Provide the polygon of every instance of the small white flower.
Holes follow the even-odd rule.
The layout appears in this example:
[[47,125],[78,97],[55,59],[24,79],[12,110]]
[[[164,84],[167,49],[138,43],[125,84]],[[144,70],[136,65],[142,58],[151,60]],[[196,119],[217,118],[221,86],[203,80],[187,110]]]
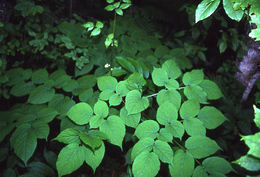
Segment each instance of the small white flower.
[[110,64],[106,63],[108,64],[104,64],[106,65],[103,67],[108,68],[110,67]]

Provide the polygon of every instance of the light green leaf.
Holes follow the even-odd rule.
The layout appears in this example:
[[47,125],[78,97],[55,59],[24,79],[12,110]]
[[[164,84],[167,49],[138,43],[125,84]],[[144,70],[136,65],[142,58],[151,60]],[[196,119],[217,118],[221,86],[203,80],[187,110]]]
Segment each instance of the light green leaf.
[[180,111],[180,115],[182,119],[187,119],[195,117],[197,114],[198,116],[198,114],[200,110],[200,105],[198,101],[193,99],[189,100],[188,100],[184,102],[181,106]]
[[37,138],[35,133],[31,127],[31,125],[27,123],[21,125],[15,130],[10,139],[11,146],[14,150],[15,154],[27,165],[27,161],[30,159],[34,152],[36,148],[37,144]]
[[133,173],[135,177],[155,177],[159,171],[160,167],[160,162],[157,155],[153,152],[144,151],[138,156],[136,158],[133,163],[133,168],[132,166]]
[[181,139],[184,133],[184,128],[182,123],[178,121],[174,121],[170,124],[168,124],[165,126],[166,130],[172,134],[172,136],[176,137]]
[[191,70],[193,71],[187,72],[183,75],[183,79],[182,79],[184,84],[187,86],[193,85],[197,85],[199,84],[203,81],[204,75],[203,71],[201,70]]
[[219,110],[214,107],[210,106],[204,106],[200,111],[198,115],[198,118],[203,122],[204,126],[208,129],[214,129],[221,125],[227,119]]
[[104,26],[104,25],[101,21],[97,21],[96,23],[96,27],[99,28],[103,28]]
[[210,173],[210,174],[217,173],[227,174],[233,170],[233,169],[228,161],[227,162],[224,158],[213,156],[214,157],[209,157],[204,160],[203,160],[202,164],[203,166],[206,170],[206,171]]
[[191,177],[208,177],[208,175],[205,169],[201,166],[197,166],[194,171],[193,174],[193,176]]
[[259,109],[254,105],[253,105],[255,116],[254,121],[258,128],[260,128],[260,109]]
[[114,11],[119,15],[122,16],[123,14],[123,13],[122,9],[118,8]]
[[220,148],[215,141],[210,139],[210,138],[203,136],[193,136],[188,138],[185,143],[185,147],[187,148],[188,152],[189,152],[194,156],[192,157],[200,159],[208,156],[214,154],[217,150],[221,149]]
[[169,89],[178,89],[179,88],[179,84],[175,79],[172,79],[168,80],[168,81],[165,85],[166,88]]
[[201,103],[207,104],[207,93],[203,91],[203,90],[200,86],[196,85],[191,85],[193,86],[186,86],[184,89],[184,95],[189,99],[193,99],[197,100]]
[[183,122],[184,128],[188,135],[193,136],[205,136],[206,134],[206,129],[203,125],[203,124],[199,119],[195,118],[188,118],[190,119],[185,119]]
[[174,89],[170,89],[168,90],[163,89],[161,90],[160,90],[156,98],[158,105],[162,105],[163,103],[168,102],[173,103],[171,104],[175,105],[176,109],[178,110],[180,108],[181,102],[181,96],[179,92]]
[[239,159],[234,162],[238,164],[241,166],[246,169],[250,171],[259,171],[260,169],[260,160],[256,158],[255,158],[252,156],[244,155],[246,156],[243,156]]
[[245,143],[249,148],[248,154],[260,158],[260,132],[257,133],[253,135],[243,136],[242,139],[243,141],[244,139]]
[[208,80],[203,80],[199,85],[203,90],[203,91],[207,93],[207,98],[210,100],[215,100],[221,98],[223,95],[221,91],[217,85],[217,84],[212,81]]
[[196,10],[195,19],[196,24],[199,21],[204,19],[208,17],[216,10],[220,3],[220,0],[203,0],[198,6]]
[[168,81],[169,79],[167,73],[164,69],[158,68],[154,68],[152,74],[152,79],[154,84],[161,87],[165,85]]
[[120,105],[122,101],[122,97],[118,94],[113,94],[109,99],[109,104],[112,106],[116,106]]
[[98,101],[94,106],[94,113],[99,116],[103,118],[107,117],[109,113],[109,109],[106,102],[99,100]]
[[165,61],[162,65],[162,69],[166,71],[169,78],[172,79],[177,79],[182,73],[180,69],[174,60],[169,60]]
[[124,3],[122,4],[121,4],[119,8],[122,9],[126,9],[132,5],[129,3]]
[[79,103],[70,108],[70,109],[67,114],[68,117],[77,124],[79,125],[83,125],[88,123],[90,118],[91,118],[93,114],[93,110],[92,109],[87,103],[86,103],[83,102]]
[[108,138],[110,143],[119,146],[122,150],[122,142],[124,138],[125,134],[125,125],[124,125],[122,120],[117,116],[109,116],[107,120],[103,122],[101,126],[100,127],[100,131],[106,134]]
[[112,33],[108,35],[105,41],[105,45],[107,49],[112,43],[114,38],[114,34]]
[[67,128],[69,129],[66,129],[61,132],[60,133],[57,137],[52,140],[56,140],[62,143],[68,144],[72,144],[72,143],[76,144],[80,144],[80,140],[79,136],[80,132],[79,131],[72,128]]
[[107,90],[109,89],[102,91],[99,95],[99,99],[104,100],[109,100],[110,98],[111,97],[116,94],[115,91],[111,90]]
[[105,7],[105,10],[110,11],[112,11],[116,8],[112,5],[109,5]]
[[131,159],[132,161],[140,154],[145,151],[146,151],[150,152],[152,149],[154,144],[154,140],[153,139],[148,137],[149,138],[144,138],[139,140],[134,146],[131,152]]
[[113,0],[106,0],[107,3],[113,3],[115,1]]
[[91,32],[90,36],[96,36],[100,34],[101,33],[101,29],[100,28],[96,28]]
[[116,90],[116,86],[118,82],[117,82],[116,78],[115,78],[111,76],[101,76],[103,77],[99,77],[97,80],[97,85],[99,89],[99,90],[103,91],[107,90],[111,90],[115,91]]
[[41,84],[45,83],[48,79],[48,73],[46,69],[40,69],[38,70],[33,72],[32,75],[32,82],[35,84]]
[[157,139],[163,141],[171,143],[173,138],[172,134],[165,129],[166,128],[161,128],[157,137]]
[[126,100],[125,103],[126,109],[129,115],[130,114],[134,114],[139,113],[146,109],[149,105],[149,101],[147,97],[141,97],[141,93],[137,90],[133,90],[129,92],[128,93],[125,100]]
[[119,7],[121,3],[122,2],[116,2],[112,5],[116,8],[120,8]]
[[168,143],[165,142],[160,140],[156,140],[154,145],[153,147],[153,151],[159,158],[162,162],[170,164],[171,162],[172,164],[173,156],[173,151]]
[[177,120],[178,116],[178,111],[175,106],[171,103],[170,102],[166,102],[162,104],[158,107],[156,117],[157,121],[162,125],[164,125],[172,123]]
[[61,176],[69,174],[77,170],[83,163],[86,157],[85,152],[85,147],[83,146],[81,146],[75,143],[65,146],[62,150],[61,150],[58,156],[57,163],[56,161],[56,166],[58,171],[58,175]]
[[96,115],[94,117],[93,115],[90,119],[89,124],[91,129],[94,128],[99,128],[104,121],[105,121],[104,117],[103,117]]
[[91,31],[94,27],[94,23],[92,22],[88,22],[84,24],[83,23],[83,27],[88,29],[88,31]]
[[40,139],[45,139],[46,141],[49,134],[50,129],[47,123],[43,121],[34,121],[31,125],[33,130],[35,133],[36,137]]
[[169,169],[171,176],[175,177],[190,177],[192,175],[194,168],[194,160],[192,156],[192,155],[187,152],[182,151],[184,150],[178,149],[175,153],[173,157],[173,159],[172,164],[169,165]]
[[136,128],[140,121],[141,117],[141,113],[138,113],[129,115],[125,107],[123,107],[122,109],[121,107],[120,114],[120,118],[122,119],[125,124],[126,125],[133,128]]
[[226,13],[230,18],[234,20],[239,21],[242,19],[244,12],[244,11],[240,9],[236,10],[233,9],[233,4],[232,0],[223,0],[223,6]]
[[117,94],[118,94],[123,97],[124,95],[125,97],[130,90],[127,88],[127,81],[121,81],[117,84],[116,89]]
[[99,166],[103,159],[105,152],[105,146],[103,142],[102,141],[101,147],[94,151],[87,148],[85,150],[86,159],[85,160],[88,165],[92,168],[94,173],[95,173],[96,168]]
[[28,100],[29,103],[34,104],[42,104],[48,102],[52,99],[55,94],[55,90],[52,88],[47,87],[43,85],[42,85],[40,86],[39,86],[33,89],[30,94]]
[[134,73],[130,75],[127,79],[128,89],[131,90],[138,89],[136,90],[142,89],[142,87],[146,84],[146,80],[143,77],[143,75],[137,72],[134,72]]
[[135,135],[140,139],[148,137],[155,139],[157,137],[159,129],[159,125],[156,121],[152,120],[145,120],[145,121],[138,125],[135,131],[134,135]]
[[80,140],[86,145],[90,147],[93,150],[95,150],[100,147],[103,142],[104,141],[100,140],[102,139],[94,135],[88,134],[84,132],[81,132],[79,135]]

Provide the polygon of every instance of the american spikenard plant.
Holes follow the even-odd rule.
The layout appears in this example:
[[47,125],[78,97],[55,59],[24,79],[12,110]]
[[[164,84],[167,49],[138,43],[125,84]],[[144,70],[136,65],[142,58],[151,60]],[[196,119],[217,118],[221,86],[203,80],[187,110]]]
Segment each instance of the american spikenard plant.
[[[215,100],[223,96],[217,85],[213,82],[204,78],[204,74],[202,70],[193,70],[183,74],[174,60],[168,60],[159,68],[154,68],[151,76],[153,83],[158,89],[158,93],[146,96],[144,94],[147,81],[138,73],[131,74],[127,79],[119,81],[115,77],[107,75],[97,78],[97,86],[99,90],[99,94],[98,99],[93,106],[87,102],[80,102],[71,107],[66,114],[70,120],[82,128],[71,128],[65,129],[54,139],[67,145],[60,151],[56,164],[59,176],[69,174],[76,170],[85,162],[95,171],[100,164],[105,154],[104,140],[122,149],[127,126],[135,130],[133,136],[137,136],[138,140],[130,150],[130,158],[131,160],[129,164],[132,168],[132,172],[135,177],[148,176],[156,176],[160,169],[160,164],[164,163],[168,164],[171,176],[193,176],[195,177],[219,174],[223,176],[233,170],[230,164],[223,158],[212,155],[222,148],[213,140],[206,136],[206,129],[213,130],[222,124],[226,119],[224,115],[216,108],[209,105],[208,100]],[[152,106],[156,108],[156,115],[154,119],[149,117],[145,114]],[[115,106],[119,109],[117,113],[109,111]]]

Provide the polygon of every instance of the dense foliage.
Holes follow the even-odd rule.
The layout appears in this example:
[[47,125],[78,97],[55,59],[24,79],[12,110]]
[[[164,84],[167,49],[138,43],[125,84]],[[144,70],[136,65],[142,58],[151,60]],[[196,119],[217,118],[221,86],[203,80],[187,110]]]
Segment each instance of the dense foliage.
[[[245,3],[238,0],[223,0],[223,8],[219,6],[220,0],[204,0],[200,3],[172,1],[158,2],[154,0],[133,2],[126,0],[88,1],[84,2],[77,0],[64,1],[18,0],[3,3],[0,33],[0,70],[0,163],[1,167],[0,176],[40,177],[51,176],[124,176],[145,177],[162,176],[185,177],[214,177],[256,175],[260,169],[259,144],[259,110],[255,105],[255,125],[253,121],[253,104],[259,103],[260,94],[253,90],[246,106],[239,102],[244,88],[235,80],[234,75],[236,71],[235,60],[242,57],[246,49],[246,32],[237,30],[239,26],[228,18],[223,11],[232,19],[238,21],[244,19],[256,24],[257,28],[251,31],[250,36],[259,40],[259,19],[260,9],[259,2],[252,0]],[[240,140],[239,134],[243,134],[242,138],[249,149]],[[175,16],[170,20],[169,15]],[[260,88],[259,82],[256,87]]]

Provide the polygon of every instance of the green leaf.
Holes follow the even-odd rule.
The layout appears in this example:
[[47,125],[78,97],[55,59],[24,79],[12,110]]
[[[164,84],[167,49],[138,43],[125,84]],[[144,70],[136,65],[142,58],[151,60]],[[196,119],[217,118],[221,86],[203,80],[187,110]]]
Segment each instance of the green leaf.
[[105,45],[107,49],[112,43],[114,38],[114,34],[112,33],[108,35],[105,41]]
[[166,130],[168,129],[164,128],[161,128],[157,137],[157,139],[162,141],[169,142],[169,143],[172,142],[173,137],[171,133]]
[[94,128],[99,128],[104,121],[105,121],[104,117],[97,115],[93,116],[90,118],[89,124],[91,129]]
[[113,0],[106,0],[107,3],[113,3],[115,1]]
[[118,8],[114,11],[118,14],[118,15],[123,16],[123,12],[122,9]]
[[198,115],[198,118],[203,122],[204,126],[208,129],[214,129],[221,125],[227,119],[219,110],[214,107],[210,106],[204,106],[200,111]]
[[45,83],[48,79],[48,73],[46,69],[40,69],[38,70],[33,72],[32,75],[32,82],[35,84],[41,84]]
[[159,158],[162,162],[170,164],[171,162],[172,164],[173,156],[173,151],[168,143],[165,142],[160,140],[156,140],[154,145],[153,147],[153,151]]
[[243,156],[239,159],[234,162],[238,164],[241,166],[246,169],[250,171],[259,171],[260,169],[260,161],[259,159],[252,156],[246,155],[244,156]]
[[134,72],[134,73],[130,75],[127,79],[127,81],[128,89],[131,90],[137,89],[138,90],[142,89],[142,87],[146,84],[146,80],[143,77],[143,75],[137,72]]
[[260,132],[257,133],[253,135],[243,136],[242,140],[244,140],[246,145],[250,148],[249,149],[248,154],[260,158]]
[[106,90],[102,91],[99,95],[99,99],[104,100],[109,100],[110,98],[111,97],[115,95],[116,94],[115,91],[111,90]]
[[99,28],[103,28],[104,26],[104,25],[101,21],[97,21],[96,23],[96,27]]
[[109,104],[112,106],[116,106],[120,105],[122,101],[122,97],[118,94],[113,94],[109,99]]
[[32,175],[30,176],[35,176],[39,177],[44,176],[55,176],[55,174],[54,170],[44,163],[37,161],[39,162],[30,162],[32,163],[28,164],[28,168],[29,174],[27,172],[28,176]]
[[210,100],[215,100],[221,98],[223,95],[221,91],[217,85],[217,84],[212,81],[208,80],[203,80],[200,84],[199,86],[203,89],[203,91],[207,93],[207,98]]
[[167,73],[164,69],[158,68],[154,68],[152,74],[152,79],[154,84],[160,87],[164,86],[168,81],[169,79]]
[[254,121],[258,128],[260,128],[260,109],[259,109],[254,105],[253,105],[255,116]]
[[58,88],[62,88],[63,84],[70,80],[70,76],[68,76],[64,70],[60,69],[54,72],[50,75],[50,80],[51,78],[54,82],[54,87]]
[[174,176],[183,177],[190,177],[192,175],[194,168],[194,160],[191,154],[187,153],[180,149],[178,149],[175,153],[173,157],[173,159],[172,164],[169,165],[169,169],[171,176],[176,177]]
[[152,149],[154,144],[154,139],[147,137],[149,138],[144,138],[139,140],[134,146],[131,152],[131,159],[132,161],[136,159],[135,158],[143,152],[148,151],[149,153]]
[[77,80],[78,84],[79,82],[79,88],[87,89],[91,88],[95,86],[97,81],[96,80],[96,76],[94,75],[85,75],[87,76],[83,76],[78,79]]
[[162,69],[166,71],[169,78],[172,79],[177,79],[182,73],[180,69],[174,60],[169,60],[165,61],[162,65]]
[[33,122],[31,126],[32,126],[32,128],[35,133],[36,137],[40,139],[45,139],[46,141],[49,134],[50,129],[47,123],[43,121],[36,121],[34,122]]
[[204,74],[202,70],[192,70],[191,72],[187,72],[183,75],[183,79],[182,80],[184,84],[184,85],[188,86],[192,85],[196,85],[200,84],[203,80],[204,76]]
[[140,121],[141,117],[141,113],[138,113],[129,115],[125,107],[123,107],[122,109],[121,107],[120,114],[120,118],[122,119],[125,124],[126,125],[133,128],[136,128]]
[[112,5],[116,8],[119,8],[121,2],[117,2]]
[[24,96],[29,94],[34,87],[33,83],[32,82],[28,82],[26,83],[23,81],[20,82],[13,86],[11,90],[10,89],[10,94],[15,95],[13,96],[19,97]]
[[75,80],[70,79],[70,80],[65,83],[62,87],[63,90],[67,92],[71,92],[79,87],[79,85],[77,81]]
[[160,90],[156,98],[158,105],[162,105],[163,103],[168,102],[173,103],[171,104],[175,105],[176,109],[178,110],[180,108],[181,102],[181,96],[179,92],[174,89],[170,89],[168,90],[163,89],[161,90]]
[[124,57],[118,56],[115,58],[116,60],[122,67],[131,72],[135,72],[136,70],[133,64],[129,61],[127,60],[129,59]]
[[68,117],[77,124],[79,125],[83,125],[88,123],[90,118],[92,117],[93,113],[93,111],[89,104],[82,102],[80,103],[79,103],[70,108],[70,109],[67,114]]
[[191,177],[208,177],[208,175],[205,169],[201,166],[197,166],[194,171],[193,174],[193,176]]
[[88,29],[88,31],[91,31],[94,27],[94,23],[92,22],[88,22],[84,24],[83,23],[83,27]]
[[172,134],[172,136],[176,137],[181,139],[184,134],[184,128],[182,123],[178,121],[174,121],[170,124],[167,124],[165,127],[168,132]]
[[197,100],[201,103],[207,104],[207,93],[203,91],[203,90],[200,86],[196,85],[191,85],[193,86],[188,86],[184,88],[184,95],[189,99],[193,99]]
[[232,0],[223,0],[223,6],[226,13],[230,18],[234,20],[239,21],[242,19],[244,12],[244,11],[240,9],[236,10],[233,9],[233,5]]
[[100,147],[103,142],[99,137],[91,135],[92,134],[86,134],[85,132],[81,132],[79,135],[80,140],[86,145],[90,147],[91,147],[92,150],[94,150]]
[[206,18],[210,16],[217,8],[219,6],[220,0],[203,0],[198,6],[196,10],[195,16],[195,20],[196,24],[197,22]]
[[37,144],[37,138],[35,133],[32,128],[30,124],[26,123],[21,125],[15,130],[10,139],[11,146],[14,150],[15,154],[27,165],[27,161],[30,159],[34,152],[36,148]]
[[116,78],[115,78],[111,76],[101,76],[103,77],[99,77],[97,80],[97,85],[100,91],[101,89],[101,91],[110,90],[115,91],[116,90],[116,86],[118,82],[117,82]]
[[233,169],[228,161],[227,162],[224,158],[213,156],[214,157],[209,157],[204,160],[203,160],[202,164],[205,169],[211,174],[218,173],[227,174],[233,170]]
[[95,173],[96,168],[99,166],[103,159],[105,152],[105,146],[103,142],[102,142],[101,146],[99,147],[101,148],[99,148],[94,151],[91,150],[87,148],[85,150],[86,159],[85,160],[88,165],[92,168],[94,173]]
[[195,118],[188,118],[190,119],[185,119],[183,122],[184,128],[188,135],[193,136],[205,136],[206,134],[206,129],[203,125],[203,124],[199,119]]
[[99,100],[94,106],[94,113],[99,116],[103,118],[107,117],[109,112],[109,109],[106,102]]
[[174,79],[170,79],[170,81],[169,79],[165,85],[166,88],[169,89],[178,89],[179,87],[179,83]]
[[145,110],[149,105],[149,101],[147,97],[141,97],[141,93],[137,90],[133,90],[129,92],[128,92],[126,96],[125,103],[126,109],[129,115],[130,114],[134,114],[139,113]]
[[121,4],[119,8],[122,9],[126,9],[132,5],[129,3],[124,3],[122,4]]
[[59,176],[61,176],[69,174],[77,170],[83,163],[86,157],[85,152],[85,147],[83,146],[81,146],[75,143],[65,146],[62,150],[61,150],[58,156],[57,163],[56,161],[56,165],[58,172]]
[[52,88],[47,87],[43,85],[41,86],[39,86],[33,89],[30,94],[28,100],[29,103],[34,104],[42,104],[48,102],[52,99],[55,94],[55,90]]
[[200,110],[200,105],[198,101],[193,99],[189,100],[188,100],[184,102],[181,106],[180,111],[180,115],[182,119],[187,119],[195,117],[197,114],[198,116],[198,114]]
[[177,120],[178,116],[178,111],[175,106],[171,103],[170,102],[166,102],[162,104],[158,107],[156,117],[157,121],[162,125],[164,125],[172,123]]
[[200,159],[208,156],[214,154],[217,150],[221,149],[220,148],[215,141],[210,139],[210,138],[203,136],[193,136],[188,138],[185,143],[185,147],[187,148],[188,152],[189,152],[194,156],[192,157]]
[[76,144],[80,144],[80,140],[79,136],[80,132],[79,131],[72,128],[67,128],[69,129],[66,129],[61,132],[60,133],[57,137],[52,140],[56,140],[62,143],[68,144],[72,144],[72,143]]
[[157,155],[153,152],[144,151],[138,156],[136,158],[133,163],[133,168],[132,166],[133,173],[135,177],[155,177],[159,171],[160,167],[160,162]]
[[110,143],[119,146],[122,150],[122,142],[124,138],[125,134],[125,125],[124,125],[122,120],[117,116],[109,116],[107,120],[104,121],[100,127],[100,131],[106,134],[108,138]]
[[100,34],[101,33],[101,29],[100,28],[96,28],[91,32],[90,36],[96,36]]
[[135,131],[134,135],[135,135],[140,139],[148,137],[155,139],[157,137],[159,129],[159,125],[156,121],[152,120],[145,120],[145,121],[138,125]]

